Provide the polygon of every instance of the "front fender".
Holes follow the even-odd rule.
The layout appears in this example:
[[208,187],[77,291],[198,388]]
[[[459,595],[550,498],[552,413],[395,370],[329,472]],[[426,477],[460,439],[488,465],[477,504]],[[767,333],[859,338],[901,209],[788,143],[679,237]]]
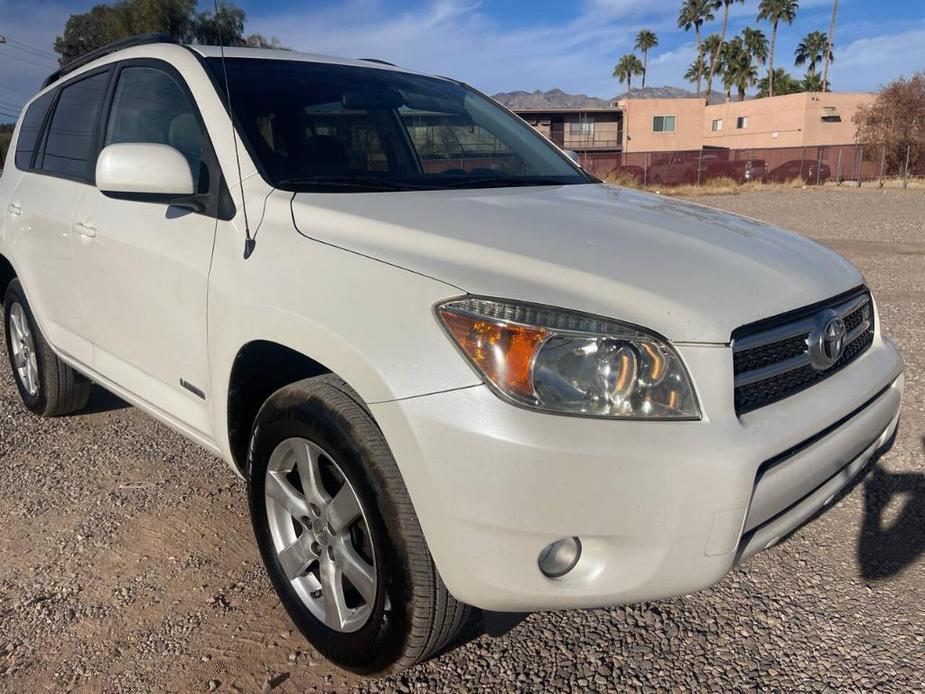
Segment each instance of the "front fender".
[[240,348],[256,340],[275,342],[310,357],[343,378],[368,405],[476,385],[481,382],[438,326],[432,308],[436,302],[462,294],[451,285],[333,246],[308,239],[295,232],[288,207],[290,196],[278,190],[269,197],[254,254],[246,261],[241,254],[243,236],[231,225],[219,231],[213,263],[209,301],[209,338],[212,368],[211,389],[212,415],[220,446],[231,461],[227,409],[229,376]]

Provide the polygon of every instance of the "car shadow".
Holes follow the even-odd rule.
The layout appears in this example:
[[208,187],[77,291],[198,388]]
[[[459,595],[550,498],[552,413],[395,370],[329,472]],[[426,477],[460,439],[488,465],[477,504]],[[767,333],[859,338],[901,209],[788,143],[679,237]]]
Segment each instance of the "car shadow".
[[[890,473],[877,464],[866,480],[864,488],[864,517],[858,540],[858,558],[861,575],[865,580],[878,580],[892,577],[917,560],[925,551],[925,474],[908,472],[900,473]],[[904,497],[899,501],[902,505],[889,521],[885,519],[884,514],[896,496]],[[925,437],[922,442],[925,451]]]
[[98,385],[93,384],[89,401],[85,407],[77,414],[82,415],[86,415],[102,413],[124,409],[131,407],[131,405],[109,391]]

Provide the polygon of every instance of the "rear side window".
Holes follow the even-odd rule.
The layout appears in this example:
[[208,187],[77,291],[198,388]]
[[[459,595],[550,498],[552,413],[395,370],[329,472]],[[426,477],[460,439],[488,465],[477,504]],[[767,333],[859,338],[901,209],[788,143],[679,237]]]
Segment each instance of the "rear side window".
[[186,157],[195,180],[200,180],[204,135],[192,105],[181,85],[167,72],[153,67],[127,67],[121,70],[116,88],[103,146],[118,143],[151,143],[168,145],[178,150]]
[[68,85],[62,89],[47,132],[44,149],[40,156],[41,162],[36,161],[36,168],[45,172],[72,178],[93,179],[89,169],[89,160],[94,148],[94,135],[108,83],[109,73],[104,72]]
[[51,91],[38,98],[27,108],[21,124],[15,154],[15,165],[18,170],[28,171],[31,167],[33,154],[46,114],[55,94]]

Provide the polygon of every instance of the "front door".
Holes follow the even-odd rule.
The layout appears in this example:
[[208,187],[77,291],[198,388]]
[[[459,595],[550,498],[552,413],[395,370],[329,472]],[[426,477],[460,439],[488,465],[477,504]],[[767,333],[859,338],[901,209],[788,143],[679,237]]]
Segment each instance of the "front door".
[[[76,263],[80,270],[79,284],[91,331],[94,353],[94,370],[162,412],[207,437],[212,437],[206,402],[210,383],[207,353],[207,287],[216,227],[216,218],[160,203],[114,199],[94,188],[88,191],[78,206],[75,221],[82,232],[73,245]],[[167,65],[152,61],[122,63],[117,70],[108,118],[103,121],[102,147],[117,143],[157,143],[172,146],[185,156],[199,186],[209,186],[202,159],[206,138],[201,118],[181,77]]]

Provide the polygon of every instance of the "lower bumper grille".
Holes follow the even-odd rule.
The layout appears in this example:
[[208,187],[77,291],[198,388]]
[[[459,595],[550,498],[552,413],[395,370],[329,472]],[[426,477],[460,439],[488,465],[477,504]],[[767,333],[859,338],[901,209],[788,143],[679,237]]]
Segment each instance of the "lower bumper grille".
[[825,379],[856,360],[873,343],[874,323],[870,294],[865,288],[784,316],[737,329],[732,337],[735,383],[735,409],[739,416],[795,394]]

